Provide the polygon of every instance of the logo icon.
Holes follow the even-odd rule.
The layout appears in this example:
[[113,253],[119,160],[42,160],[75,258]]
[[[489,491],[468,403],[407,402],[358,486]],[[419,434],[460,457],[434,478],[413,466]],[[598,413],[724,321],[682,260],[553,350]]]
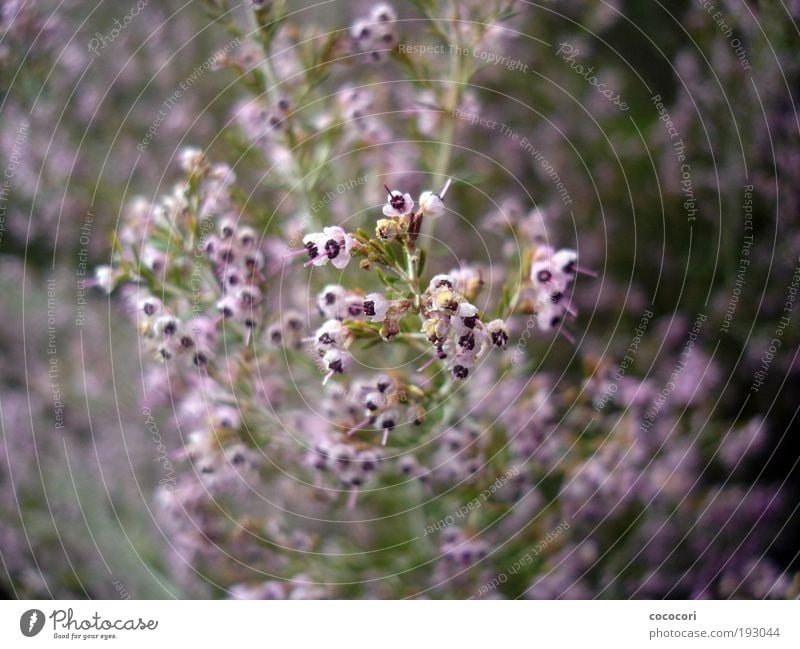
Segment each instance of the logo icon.
[[27,637],[32,637],[38,634],[43,628],[45,621],[45,617],[43,612],[37,609],[31,609],[24,612],[20,619],[20,629],[23,635]]

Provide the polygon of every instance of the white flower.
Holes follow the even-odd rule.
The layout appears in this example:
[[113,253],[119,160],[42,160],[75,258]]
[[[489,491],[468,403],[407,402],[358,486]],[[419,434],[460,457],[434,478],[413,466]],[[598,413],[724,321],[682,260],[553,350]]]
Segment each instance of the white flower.
[[316,266],[325,265],[329,260],[338,270],[346,267],[350,260],[350,253],[355,240],[339,226],[330,226],[324,228],[321,233],[313,233],[306,235],[303,239],[303,243],[309,257],[309,264]]
[[325,322],[317,331],[315,335],[314,345],[321,354],[331,349],[338,348],[344,346],[350,332],[342,325],[341,321],[333,319]]
[[193,147],[185,147],[179,154],[179,160],[181,167],[185,172],[192,173],[198,170],[205,161],[203,153],[199,148]]
[[338,317],[339,302],[346,296],[347,291],[341,285],[328,285],[317,295],[316,304],[320,314],[327,319],[333,319]]
[[445,286],[452,289],[455,285],[455,279],[451,275],[447,274],[438,274],[432,278],[427,289],[431,292],[441,287],[441,286]]
[[102,289],[106,294],[110,294],[115,289],[117,278],[115,273],[111,267],[107,265],[102,265],[95,268],[94,278],[96,286]]
[[392,302],[379,293],[373,293],[365,296],[363,303],[363,308],[364,314],[373,322],[380,322],[384,320],[389,309],[392,305]]
[[478,321],[478,308],[467,302],[463,302],[458,305],[456,315],[453,319],[454,328],[460,336],[470,331],[474,330]]
[[178,329],[178,321],[174,317],[167,315],[163,315],[157,319],[154,325],[154,331],[157,336],[169,337],[175,334]]
[[557,272],[568,278],[572,278],[575,276],[577,268],[577,254],[574,250],[566,249],[561,249],[552,256],[552,263]]
[[409,193],[404,194],[398,190],[392,191],[385,187],[388,194],[387,202],[383,209],[383,214],[388,217],[401,217],[411,213],[414,208],[414,202]]
[[366,20],[361,19],[354,22],[351,27],[351,36],[354,40],[361,41],[367,41],[371,38],[372,34],[371,24]]
[[383,428],[382,445],[386,447],[390,431],[393,430],[399,421],[399,414],[395,409],[390,409],[385,411],[378,416],[375,424],[377,428]]
[[159,299],[151,296],[140,300],[138,304],[139,311],[148,317],[152,317],[158,315],[161,311],[163,305]]
[[216,302],[216,307],[220,314],[225,318],[231,318],[237,315],[240,311],[239,302],[233,295],[227,295]]
[[561,305],[548,301],[537,303],[537,309],[536,316],[537,324],[542,331],[549,331],[557,327],[564,320],[565,310]]
[[556,274],[551,260],[548,258],[536,261],[532,264],[530,276],[534,286],[537,290],[559,290],[562,288],[560,284],[557,280]]
[[323,361],[329,372],[324,379],[323,384],[327,383],[327,380],[334,374],[344,374],[349,370],[352,364],[352,357],[349,352],[339,349],[330,349],[324,354]]
[[394,22],[396,19],[396,13],[393,7],[387,3],[377,3],[372,9],[370,13],[370,17],[373,21],[380,22]]
[[500,348],[505,348],[509,338],[508,330],[504,321],[500,319],[497,319],[490,322],[485,326],[491,338],[492,344]]
[[424,191],[419,198],[419,206],[424,216],[435,217],[441,216],[444,212],[444,204],[441,197],[431,191]]

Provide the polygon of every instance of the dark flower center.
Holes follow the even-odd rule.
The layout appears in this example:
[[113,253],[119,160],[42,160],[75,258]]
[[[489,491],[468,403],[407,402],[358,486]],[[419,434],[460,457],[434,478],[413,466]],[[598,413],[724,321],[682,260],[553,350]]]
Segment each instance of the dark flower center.
[[390,200],[390,204],[394,209],[399,210],[403,208],[405,204],[405,199],[403,195],[399,193],[392,193]]
[[460,365],[455,365],[453,368],[453,373],[455,377],[459,379],[463,379],[467,377],[469,372],[468,368],[464,367]]
[[327,255],[330,259],[333,259],[339,255],[341,248],[340,244],[334,240],[330,238],[325,244],[325,251]]
[[508,342],[508,337],[506,333],[502,331],[497,331],[492,333],[491,336],[493,344],[499,347],[503,346]]

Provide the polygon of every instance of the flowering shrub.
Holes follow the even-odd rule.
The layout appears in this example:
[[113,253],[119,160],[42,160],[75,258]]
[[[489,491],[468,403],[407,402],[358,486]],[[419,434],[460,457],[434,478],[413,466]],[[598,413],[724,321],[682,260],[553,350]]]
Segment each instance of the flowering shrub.
[[[21,43],[42,36],[27,77],[41,85],[44,109],[28,110],[38,95],[9,102],[1,143],[13,164],[13,202],[0,186],[3,311],[21,315],[1,349],[4,435],[1,459],[0,534],[9,592],[37,596],[291,598],[793,597],[798,593],[796,554],[796,448],[786,431],[795,413],[785,396],[798,382],[793,306],[797,287],[797,123],[787,79],[799,77],[793,24],[774,6],[757,9],[771,37],[735,2],[724,2],[724,29],[699,2],[682,9],[674,27],[628,3],[555,2],[543,8],[520,2],[337,3],[311,11],[283,2],[203,0],[174,22],[152,3],[119,14],[124,29],[92,28],[82,49],[70,44],[63,59],[50,51],[82,24],[79,13],[48,16],[28,3],[1,18],[22,21],[13,36]],[[18,47],[1,46],[0,67],[25,66]],[[128,115],[116,105],[132,92],[107,80],[121,77],[138,94]],[[94,535],[96,555],[73,522],[81,516]],[[54,101],[77,87],[75,115]],[[56,540],[70,562],[40,557]],[[44,126],[64,114],[54,139]],[[83,77],[89,63],[105,73]],[[54,447],[43,431],[64,436]],[[39,300],[24,297],[45,285]]]

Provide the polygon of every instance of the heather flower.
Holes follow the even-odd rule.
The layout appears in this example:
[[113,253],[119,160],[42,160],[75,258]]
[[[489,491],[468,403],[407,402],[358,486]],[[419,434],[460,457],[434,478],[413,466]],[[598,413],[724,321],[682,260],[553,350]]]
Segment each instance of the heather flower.
[[419,206],[421,211],[424,216],[433,217],[441,216],[444,212],[444,204],[440,196],[430,191],[424,191],[419,198]]
[[503,349],[506,347],[509,337],[507,326],[503,320],[497,319],[490,322],[485,326],[490,336],[492,344]]
[[347,233],[340,226],[330,226],[324,228],[322,232],[309,234],[303,238],[303,244],[310,260],[307,264],[318,266],[324,265],[330,261],[334,267],[341,270],[346,267],[350,260],[350,254],[355,241],[351,235]]
[[460,335],[474,331],[478,321],[478,309],[473,305],[465,301],[458,304],[457,311],[452,321],[455,331]]
[[431,279],[429,283],[428,290],[430,292],[443,287],[453,289],[455,285],[456,281],[451,274],[438,274]]
[[141,313],[148,318],[152,318],[160,313],[163,307],[162,301],[157,298],[150,296],[140,300],[138,306],[140,314]]
[[364,314],[373,322],[379,322],[385,319],[388,311],[392,306],[392,301],[388,300],[382,295],[378,293],[373,293],[368,295],[364,298],[363,305]]
[[376,235],[379,239],[386,240],[394,239],[402,233],[406,224],[401,223],[399,219],[393,218],[387,219],[378,219],[376,226]]
[[349,344],[351,337],[349,330],[343,325],[341,320],[327,320],[317,331],[314,340],[314,344],[320,353],[324,353],[332,349],[345,347]]
[[448,179],[439,195],[431,191],[424,191],[419,198],[419,204],[420,210],[423,216],[436,217],[441,216],[445,210],[443,199],[452,181]]
[[335,374],[343,374],[349,371],[352,364],[352,356],[349,352],[336,348],[332,348],[325,352],[323,358],[323,364],[328,371],[323,380],[323,384],[327,383],[331,376]]
[[355,21],[351,27],[350,33],[356,47],[360,50],[368,54],[371,60],[379,62],[382,58],[381,52],[392,47],[398,38],[395,29],[396,14],[393,8],[384,2],[374,6],[368,18]]
[[347,295],[346,289],[339,285],[328,285],[317,295],[316,302],[317,308],[321,316],[327,319],[334,319],[340,317],[340,303],[342,303]]
[[120,274],[107,265],[97,266],[94,273],[94,283],[97,286],[107,294],[111,294],[115,288],[120,278]]
[[382,210],[384,215],[388,217],[403,217],[412,213],[414,209],[414,202],[409,193],[404,194],[400,191],[396,190],[395,191],[389,190],[388,186],[384,186],[388,195],[387,201]]

